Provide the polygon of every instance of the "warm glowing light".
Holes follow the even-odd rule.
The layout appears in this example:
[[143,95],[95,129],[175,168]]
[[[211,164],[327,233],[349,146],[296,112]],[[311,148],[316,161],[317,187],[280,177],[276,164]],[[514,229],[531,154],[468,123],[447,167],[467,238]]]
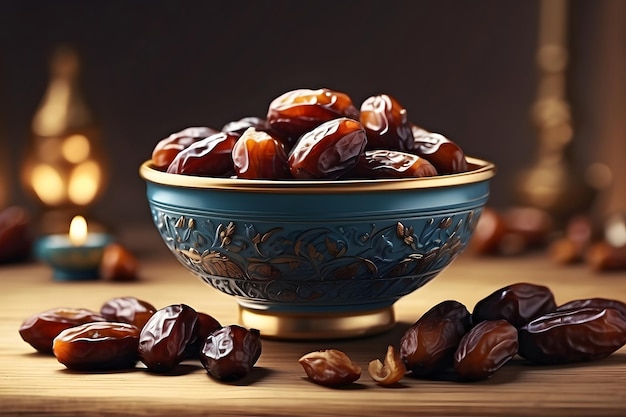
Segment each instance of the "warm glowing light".
[[620,215],[613,215],[607,220],[605,228],[605,238],[609,244],[615,247],[621,247],[626,245],[626,222],[625,218]]
[[99,165],[93,161],[88,161],[83,163],[82,163],[73,169],[70,176],[68,186],[68,196],[72,203],[79,205],[89,205],[94,199],[98,192],[101,180],[101,171]]
[[37,145],[35,150],[37,154],[38,159],[43,163],[48,163],[52,165],[57,164],[61,156],[61,139],[56,137],[50,137],[48,138],[38,138]]
[[86,242],[88,233],[87,223],[84,217],[79,215],[73,218],[70,224],[69,234],[69,238],[72,244],[76,246],[82,245]]
[[81,134],[74,134],[64,139],[61,148],[62,155],[68,162],[76,164],[84,161],[88,158],[90,151],[90,144],[88,138]]
[[71,46],[61,45],[53,54],[50,63],[49,83],[44,96],[32,119],[32,130],[27,150],[21,169],[21,178],[24,188],[36,198],[45,209],[65,209],[73,207],[78,212],[83,212],[83,208],[94,203],[103,188],[107,173],[104,156],[98,143],[99,135],[99,128],[89,108],[83,98],[79,86],[80,59]]
[[39,112],[35,116],[33,120],[33,131],[40,136],[53,136],[63,132],[66,127],[66,121],[68,118],[68,104],[71,99],[71,84],[65,79],[55,79],[50,84],[49,89],[44,100],[44,104]]
[[54,205],[58,204],[64,200],[65,196],[64,184],[63,179],[58,171],[52,166],[45,164],[39,164],[33,168],[31,175],[31,184],[39,199],[45,204],[50,205]]

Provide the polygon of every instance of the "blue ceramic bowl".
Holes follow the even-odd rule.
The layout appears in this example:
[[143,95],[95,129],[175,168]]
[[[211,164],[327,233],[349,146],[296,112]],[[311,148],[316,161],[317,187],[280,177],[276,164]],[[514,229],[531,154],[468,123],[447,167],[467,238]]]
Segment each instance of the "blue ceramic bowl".
[[216,289],[235,297],[240,307],[240,320],[244,326],[259,328],[264,336],[291,339],[347,337],[376,333],[394,325],[393,305],[399,298],[412,292],[430,281],[453,261],[467,246],[489,194],[489,181],[496,172],[493,163],[468,157],[470,171],[458,174],[414,179],[320,181],[280,180],[255,180],[185,176],[158,171],[147,161],[139,169],[147,185],[147,196],[154,223],[167,246],[182,265]]
[[99,270],[105,247],[114,241],[110,235],[102,233],[90,233],[86,242],[78,246],[71,243],[68,235],[57,234],[44,236],[37,240],[34,247],[34,253],[37,259],[47,263],[52,267],[53,279],[61,281],[95,280],[100,278]]

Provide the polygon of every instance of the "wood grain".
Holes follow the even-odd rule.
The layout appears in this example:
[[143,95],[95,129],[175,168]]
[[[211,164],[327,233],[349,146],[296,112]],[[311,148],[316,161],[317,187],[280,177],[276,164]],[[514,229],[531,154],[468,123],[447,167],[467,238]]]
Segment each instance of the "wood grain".
[[[382,335],[352,340],[296,342],[263,340],[263,353],[255,369],[247,379],[235,384],[223,384],[211,379],[198,362],[188,361],[166,376],[150,374],[139,366],[132,371],[109,373],[79,373],[68,371],[52,357],[38,354],[20,338],[17,328],[26,317],[49,308],[67,306],[97,309],[109,297],[131,295],[147,300],[159,307],[182,302],[213,315],[224,324],[236,322],[237,307],[232,299],[212,289],[179,266],[169,253],[158,250],[143,262],[142,281],[134,283],[86,282],[78,283],[53,282],[46,265],[32,264],[0,267],[0,414],[6,415],[139,416],[171,415],[176,416],[397,416],[408,415],[431,416],[523,416],[532,415],[569,416],[626,416],[626,347],[601,361],[569,366],[530,366],[517,357],[486,382],[464,383],[443,380],[430,381],[405,378],[396,387],[380,388],[367,375],[367,363],[374,358],[382,358],[388,344],[397,344],[406,327],[433,305],[446,299],[456,299],[471,309],[478,300],[504,285],[524,281],[547,285],[554,291],[559,304],[573,299],[594,296],[626,300],[626,273],[596,275],[583,265],[568,267],[554,265],[541,254],[512,259],[480,259],[464,255],[432,282],[395,304],[398,323],[394,329]],[[343,350],[362,366],[364,373],[357,383],[343,389],[330,389],[310,383],[297,361],[304,352],[331,347]]]

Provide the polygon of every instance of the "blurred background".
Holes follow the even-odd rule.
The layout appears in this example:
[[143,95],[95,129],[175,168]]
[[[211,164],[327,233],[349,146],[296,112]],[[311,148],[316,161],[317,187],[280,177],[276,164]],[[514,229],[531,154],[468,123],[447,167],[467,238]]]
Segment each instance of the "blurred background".
[[[0,5],[0,207],[22,205],[39,214],[41,207],[21,178],[29,153],[33,153],[33,136],[42,135],[40,111],[51,88],[53,55],[60,45],[71,46],[78,56],[77,85],[85,105],[94,117],[94,133],[101,146],[102,182],[89,205],[94,217],[111,226],[147,224],[151,221],[138,168],[161,138],[188,126],[218,127],[245,116],[264,116],[270,100],[291,89],[325,87],[349,93],[356,105],[372,94],[387,93],[397,98],[407,109],[410,121],[432,131],[443,133],[462,147],[466,154],[495,162],[499,170],[492,187],[491,206],[500,207],[523,203],[552,205],[569,200],[571,208],[554,210],[563,215],[598,204],[590,196],[599,189],[606,191],[602,211],[624,206],[623,180],[625,91],[625,9],[622,0],[550,0],[398,1],[347,0],[285,1],[140,1],[4,0]],[[521,174],[538,165],[549,177]],[[548,190],[536,196],[537,185],[548,183]],[[553,155],[552,163],[542,156]]]

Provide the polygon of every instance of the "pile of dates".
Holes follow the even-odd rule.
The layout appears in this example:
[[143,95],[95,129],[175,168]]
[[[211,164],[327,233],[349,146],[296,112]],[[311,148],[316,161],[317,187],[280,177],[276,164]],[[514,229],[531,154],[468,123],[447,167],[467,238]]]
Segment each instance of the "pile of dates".
[[[476,303],[471,313],[463,304],[455,300],[446,300],[432,307],[407,329],[399,342],[399,351],[390,344],[384,362],[377,360],[370,362],[368,369],[371,378],[381,385],[392,385],[407,375],[417,378],[434,379],[445,377],[461,381],[474,381],[488,379],[517,354],[530,364],[551,365],[597,360],[608,356],[626,344],[626,303],[616,300],[601,298],[578,299],[558,306],[550,289],[544,286],[528,283],[516,283],[497,290]],[[330,349],[307,353],[298,360],[310,379],[318,384],[332,386],[349,384],[359,379],[362,370],[344,352]]]
[[294,179],[298,180],[339,179],[413,178],[458,173],[469,169],[463,150],[456,143],[442,135],[425,130],[411,122],[404,107],[393,97],[386,94],[374,95],[363,101],[358,109],[347,94],[325,88],[317,89],[298,89],[287,92],[272,100],[268,107],[266,117],[247,117],[227,123],[220,130],[209,127],[190,127],[172,134],[158,142],[151,155],[154,168],[170,173],[187,175],[252,179]]
[[170,372],[184,360],[198,359],[210,376],[222,381],[236,381],[246,376],[260,357],[262,349],[259,330],[247,329],[237,325],[223,326],[211,315],[197,311],[185,304],[173,304],[157,310],[152,304],[134,297],[116,297],[105,302],[98,311],[81,308],[56,308],[35,314],[24,321],[19,328],[20,337],[38,351],[47,354],[53,353],[58,361],[70,369],[80,371],[106,371],[134,368],[140,360],[148,371],[156,373]]

